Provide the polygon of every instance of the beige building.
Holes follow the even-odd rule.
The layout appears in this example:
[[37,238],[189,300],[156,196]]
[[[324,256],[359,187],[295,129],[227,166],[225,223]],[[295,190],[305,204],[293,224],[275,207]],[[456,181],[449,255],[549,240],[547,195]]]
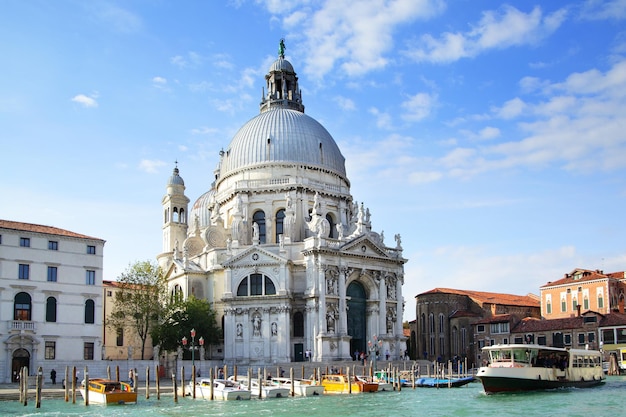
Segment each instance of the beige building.
[[626,275],[624,271],[608,273],[598,270],[575,269],[570,273],[566,274],[563,278],[553,282],[549,282],[540,288],[542,316],[547,319],[575,317],[587,311],[593,311],[605,315],[615,311],[624,312],[624,295],[626,288]]
[[386,240],[383,233],[374,230],[369,209],[363,202],[356,202],[350,192],[350,182],[346,174],[345,159],[332,136],[320,123],[305,113],[297,75],[281,44],[278,58],[269,68],[259,114],[244,124],[220,154],[220,160],[214,171],[213,181],[189,209],[184,183],[177,166],[166,186],[166,193],[162,200],[163,222],[163,251],[157,258],[167,277],[171,291],[209,300],[216,311],[224,336],[223,342],[207,354],[214,358],[222,358],[225,362],[245,364],[304,360],[308,351],[313,361],[350,359],[355,351],[367,351],[369,342],[377,338],[393,358],[399,358],[406,351],[406,339],[402,330],[404,263],[400,234]]
[[[102,285],[103,313],[105,324],[103,327],[103,334],[102,359],[107,360],[141,360],[141,341],[136,331],[131,328],[132,324],[129,320],[129,326],[123,329],[114,329],[106,325],[107,319],[114,311],[115,292],[119,291],[119,283],[115,281],[108,281],[104,280]],[[148,336],[146,343],[144,355],[144,360],[149,360],[153,358],[153,352],[152,339]]]
[[21,367],[28,366],[32,376],[39,365],[48,370],[79,361],[92,361],[101,359],[102,339],[102,286],[104,240],[54,227],[6,220],[0,220],[0,321],[4,324],[0,329],[0,382],[15,381],[17,373]]

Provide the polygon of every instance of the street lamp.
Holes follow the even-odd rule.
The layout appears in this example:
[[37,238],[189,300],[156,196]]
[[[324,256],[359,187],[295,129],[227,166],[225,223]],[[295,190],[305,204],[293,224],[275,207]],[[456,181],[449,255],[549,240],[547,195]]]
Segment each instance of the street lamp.
[[376,351],[378,351],[381,347],[382,349],[382,341],[378,339],[376,335],[373,336],[373,341],[368,341],[368,350],[371,357],[373,352],[372,366],[373,364],[373,370],[376,371],[376,362],[377,358]]
[[[191,347],[190,347],[192,355],[192,370],[195,365],[195,339],[196,333],[195,329],[192,328],[190,332],[191,338]],[[188,339],[184,336],[182,339],[183,346],[186,346],[187,344]],[[204,346],[204,341],[203,337],[199,337],[199,342],[200,346]]]

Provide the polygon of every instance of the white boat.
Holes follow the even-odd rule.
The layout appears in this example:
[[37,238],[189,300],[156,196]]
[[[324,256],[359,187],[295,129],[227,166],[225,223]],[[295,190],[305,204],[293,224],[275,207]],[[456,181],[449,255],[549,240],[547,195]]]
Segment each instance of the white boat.
[[508,345],[496,345],[483,348],[483,354],[488,356],[489,364],[479,369],[476,376],[482,383],[486,394],[513,391],[525,391],[572,387],[581,388],[591,387],[602,384],[606,378],[603,372],[601,353],[595,350],[560,348],[526,344],[512,344]]
[[378,391],[392,391],[394,390],[393,386],[394,385],[389,382],[387,382],[376,377],[357,375],[357,377],[356,375],[357,380],[364,382],[373,382],[378,384]]
[[249,380],[247,376],[240,376],[238,375],[235,382],[235,376],[231,376],[227,379],[238,384],[243,388],[250,387],[251,395],[257,397],[260,395],[261,398],[287,398],[290,394],[290,390],[271,383],[271,380],[262,380],[260,385],[258,379],[253,378]]
[[[251,392],[248,390],[243,388],[238,384],[232,381],[223,379],[213,379],[213,399],[218,400],[250,400],[251,396]],[[202,378],[196,384],[196,396],[206,399],[211,399],[211,380],[207,378]],[[190,381],[190,389],[194,389],[192,384]]]
[[[324,394],[324,387],[313,380],[305,379],[298,379],[294,378],[293,383],[293,387],[294,395],[301,396],[316,396]],[[284,377],[276,377],[272,378],[272,382],[277,385],[281,387],[286,388],[291,392],[291,379]]]
[[[94,378],[96,379],[90,379],[88,385],[89,402],[95,404],[133,404],[137,402],[137,392],[134,392],[132,387],[128,383],[111,380]],[[85,381],[83,380],[79,389],[80,393],[84,399],[86,395],[85,388]]]

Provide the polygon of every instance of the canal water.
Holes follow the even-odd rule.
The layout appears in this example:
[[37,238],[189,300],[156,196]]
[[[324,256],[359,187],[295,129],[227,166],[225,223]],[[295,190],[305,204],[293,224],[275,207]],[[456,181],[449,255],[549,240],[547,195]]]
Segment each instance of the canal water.
[[425,415],[430,417],[437,416],[526,416],[609,417],[626,416],[626,377],[610,376],[604,385],[595,388],[559,390],[528,393],[485,395],[480,383],[472,383],[462,388],[403,388],[401,392],[383,392],[368,394],[336,395],[326,395],[318,397],[298,397],[228,402],[186,398],[179,398],[179,403],[174,403],[173,397],[163,395],[160,400],[140,398],[138,404],[107,406],[64,403],[63,399],[44,399],[39,409],[35,408],[34,398],[25,406],[16,401],[0,401],[0,416],[113,416],[154,417],[226,416],[283,417],[301,416],[306,417],[339,417],[352,416],[367,417],[410,416]]

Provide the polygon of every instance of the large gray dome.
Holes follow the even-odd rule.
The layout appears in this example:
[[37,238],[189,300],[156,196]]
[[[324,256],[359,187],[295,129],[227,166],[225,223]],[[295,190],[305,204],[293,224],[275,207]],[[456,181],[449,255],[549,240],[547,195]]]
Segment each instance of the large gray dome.
[[331,171],[347,180],[345,166],[345,160],[333,138],[323,126],[314,119],[299,111],[276,107],[258,115],[246,123],[235,135],[223,157],[220,175],[224,177],[237,171],[279,162],[302,164],[309,166]]

